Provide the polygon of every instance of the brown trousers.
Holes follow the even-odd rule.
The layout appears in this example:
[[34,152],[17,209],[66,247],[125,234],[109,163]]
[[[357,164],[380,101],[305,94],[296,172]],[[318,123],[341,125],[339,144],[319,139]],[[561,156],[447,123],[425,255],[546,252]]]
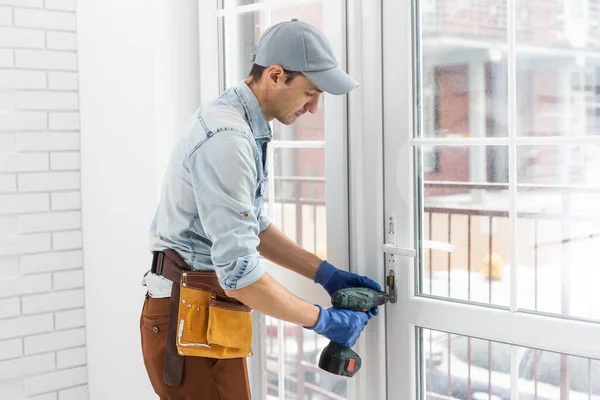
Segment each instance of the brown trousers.
[[181,387],[175,387],[167,386],[163,381],[163,373],[170,298],[164,298],[156,299],[146,295],[140,323],[142,349],[144,362],[149,377],[154,390],[161,400],[251,400],[246,361],[246,358],[226,359],[216,359],[197,357],[185,357],[183,383]]

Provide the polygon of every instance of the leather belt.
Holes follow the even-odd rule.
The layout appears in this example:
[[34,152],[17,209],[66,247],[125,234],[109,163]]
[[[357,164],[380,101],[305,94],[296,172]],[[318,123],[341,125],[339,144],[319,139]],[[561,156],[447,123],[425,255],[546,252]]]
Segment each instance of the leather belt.
[[179,255],[177,252],[171,249],[167,249],[163,251],[154,251],[151,271],[154,274],[162,276],[174,282],[180,283],[180,275],[184,272],[190,271],[190,269],[185,262]]

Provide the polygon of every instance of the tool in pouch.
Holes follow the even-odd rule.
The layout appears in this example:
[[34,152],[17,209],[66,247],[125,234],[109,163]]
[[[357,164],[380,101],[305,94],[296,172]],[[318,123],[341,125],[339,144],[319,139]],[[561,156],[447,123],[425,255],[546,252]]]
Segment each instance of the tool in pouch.
[[[334,307],[354,311],[363,311],[365,312],[374,307],[386,304],[390,299],[390,295],[384,292],[362,287],[353,287],[339,290],[334,293],[331,300]],[[352,377],[357,373],[361,366],[361,359],[359,355],[351,349],[342,346],[335,342],[331,341],[324,349],[321,354],[318,364],[320,368],[333,374]]]
[[245,305],[234,299],[226,296],[205,283],[205,278],[209,273],[202,271],[182,272],[180,289],[177,332],[177,347],[179,355],[205,357],[217,359],[247,357],[252,355],[251,345],[252,341],[252,324],[251,309]]

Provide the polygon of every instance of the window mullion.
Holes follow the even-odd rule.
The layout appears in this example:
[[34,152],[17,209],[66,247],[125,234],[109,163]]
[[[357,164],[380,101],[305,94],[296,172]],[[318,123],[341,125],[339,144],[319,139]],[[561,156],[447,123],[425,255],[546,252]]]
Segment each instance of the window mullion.
[[517,261],[517,177],[518,164],[516,142],[517,132],[517,120],[516,61],[516,0],[508,0],[507,7],[508,55],[508,132],[509,152],[508,156],[509,168],[509,223],[510,263],[510,310],[514,312],[518,310],[518,284]]

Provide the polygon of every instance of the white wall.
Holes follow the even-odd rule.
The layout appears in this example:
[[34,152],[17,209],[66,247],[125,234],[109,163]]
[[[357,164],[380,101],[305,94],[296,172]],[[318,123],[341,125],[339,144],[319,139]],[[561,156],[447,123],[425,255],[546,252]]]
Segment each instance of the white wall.
[[10,400],[29,398],[42,399],[87,399],[84,298],[83,287],[80,180],[80,154],[78,77],[75,0],[2,0],[0,4],[0,398]]
[[128,0],[105,0],[101,1],[79,1],[78,6],[82,141],[82,179],[84,246],[90,399],[155,399],[142,363],[139,335],[139,319],[145,290],[141,285],[142,275],[150,266],[151,257],[148,248],[148,230],[157,202],[159,185],[172,141],[198,104],[198,34],[196,0]]

